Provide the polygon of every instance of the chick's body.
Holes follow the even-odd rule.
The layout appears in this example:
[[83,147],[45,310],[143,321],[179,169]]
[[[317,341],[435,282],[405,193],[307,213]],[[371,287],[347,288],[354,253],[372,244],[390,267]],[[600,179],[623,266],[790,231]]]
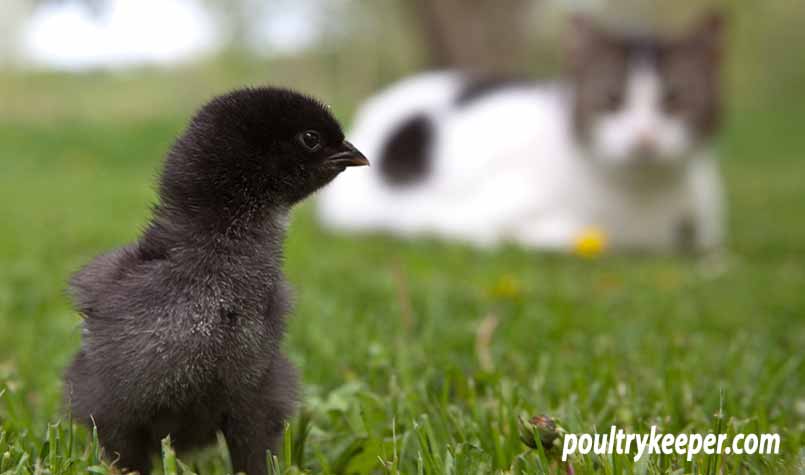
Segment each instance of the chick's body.
[[[276,450],[284,424],[293,410],[297,392],[296,372],[280,350],[290,295],[281,271],[286,216],[292,205],[332,179],[347,166],[365,164],[366,160],[349,144],[328,112],[311,100],[288,91],[265,89],[239,91],[215,100],[199,113],[168,156],[152,221],[138,242],[100,256],[75,275],[70,286],[77,309],[85,316],[82,347],[65,376],[65,397],[74,417],[97,427],[106,456],[120,467],[147,474],[162,437],[170,435],[175,446],[181,450],[208,444],[220,430],[226,438],[234,469],[253,475],[265,473],[266,449]],[[310,148],[310,132],[317,136],[318,145]],[[270,118],[280,112],[282,119],[277,126]]]
[[[200,252],[184,251],[180,259],[143,260],[135,247],[127,247],[101,257],[74,277],[80,309],[86,316],[83,347],[67,375],[70,401],[74,415],[85,420],[91,417],[101,433],[107,453],[120,453],[120,466],[143,470],[143,463],[158,446],[160,438],[170,434],[179,449],[211,442],[220,428],[226,434],[228,417],[234,414],[264,420],[264,437],[277,436],[293,407],[296,385],[295,373],[279,351],[288,304],[288,293],[278,269],[279,260],[261,245],[250,253]],[[262,445],[271,446],[267,439]]]

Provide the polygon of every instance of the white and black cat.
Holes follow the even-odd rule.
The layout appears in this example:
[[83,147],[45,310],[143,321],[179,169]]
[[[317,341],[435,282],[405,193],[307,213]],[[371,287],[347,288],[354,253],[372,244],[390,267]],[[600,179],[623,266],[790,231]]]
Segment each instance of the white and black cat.
[[483,79],[454,72],[427,73],[404,80],[369,100],[358,112],[350,138],[377,165],[346,177],[323,191],[318,201],[319,217],[325,226],[346,231],[383,231],[405,236],[429,235],[487,246],[509,241],[538,249],[569,250],[591,228],[601,232],[612,249],[662,252],[678,250],[705,251],[720,247],[724,233],[720,172],[710,143],[721,115],[719,83],[723,20],[714,13],[689,33],[675,37],[631,36],[604,31],[587,18],[574,17],[565,78],[551,84],[514,80]]

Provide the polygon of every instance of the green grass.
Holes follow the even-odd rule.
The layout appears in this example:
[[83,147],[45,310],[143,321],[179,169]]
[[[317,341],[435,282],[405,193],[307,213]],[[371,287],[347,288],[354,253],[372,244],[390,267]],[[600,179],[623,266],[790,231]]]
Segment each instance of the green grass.
[[[635,433],[656,424],[663,432],[779,432],[782,437],[781,456],[697,456],[691,464],[679,456],[654,456],[635,465],[629,457],[577,457],[573,463],[578,474],[743,473],[798,473],[805,458],[805,220],[805,161],[796,135],[775,136],[773,118],[753,116],[734,121],[724,136],[725,168],[731,208],[731,241],[728,253],[706,259],[613,257],[587,259],[541,255],[510,248],[489,252],[435,242],[402,242],[387,238],[330,236],[317,228],[309,204],[296,211],[287,244],[287,273],[298,295],[285,347],[304,375],[304,401],[299,415],[290,424],[283,451],[271,462],[276,471],[288,473],[564,473],[565,469],[518,440],[518,416],[553,415],[571,432],[607,431],[612,423]],[[88,113],[75,120],[63,116],[83,100],[71,95],[59,113],[44,121],[29,117],[0,121],[0,442],[0,474],[59,474],[110,473],[91,430],[75,427],[60,408],[60,374],[79,344],[79,322],[63,291],[67,276],[97,253],[134,239],[148,215],[153,177],[163,153],[184,122],[191,101],[165,109],[141,107],[148,88],[142,85],[135,96],[138,119],[125,120],[124,105],[109,120]],[[166,440],[162,465],[167,473],[223,474],[229,471],[224,441],[201,453],[176,457]],[[498,323],[488,340],[478,337],[482,321]],[[114,89],[114,78],[90,86]],[[48,89],[54,78],[37,87]]]

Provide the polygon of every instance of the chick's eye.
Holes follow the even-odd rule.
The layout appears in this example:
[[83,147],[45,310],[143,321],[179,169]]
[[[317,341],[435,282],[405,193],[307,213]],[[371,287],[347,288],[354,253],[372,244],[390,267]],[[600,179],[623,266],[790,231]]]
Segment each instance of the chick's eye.
[[312,152],[318,150],[322,145],[321,135],[317,131],[313,130],[309,130],[301,133],[298,137],[299,141],[303,147]]

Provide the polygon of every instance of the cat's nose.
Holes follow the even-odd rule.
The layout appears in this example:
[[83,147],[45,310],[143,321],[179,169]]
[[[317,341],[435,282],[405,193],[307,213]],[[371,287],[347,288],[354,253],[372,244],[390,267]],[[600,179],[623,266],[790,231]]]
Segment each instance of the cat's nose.
[[648,132],[640,135],[635,146],[635,154],[641,157],[650,158],[656,155],[658,146],[656,136],[652,133]]

